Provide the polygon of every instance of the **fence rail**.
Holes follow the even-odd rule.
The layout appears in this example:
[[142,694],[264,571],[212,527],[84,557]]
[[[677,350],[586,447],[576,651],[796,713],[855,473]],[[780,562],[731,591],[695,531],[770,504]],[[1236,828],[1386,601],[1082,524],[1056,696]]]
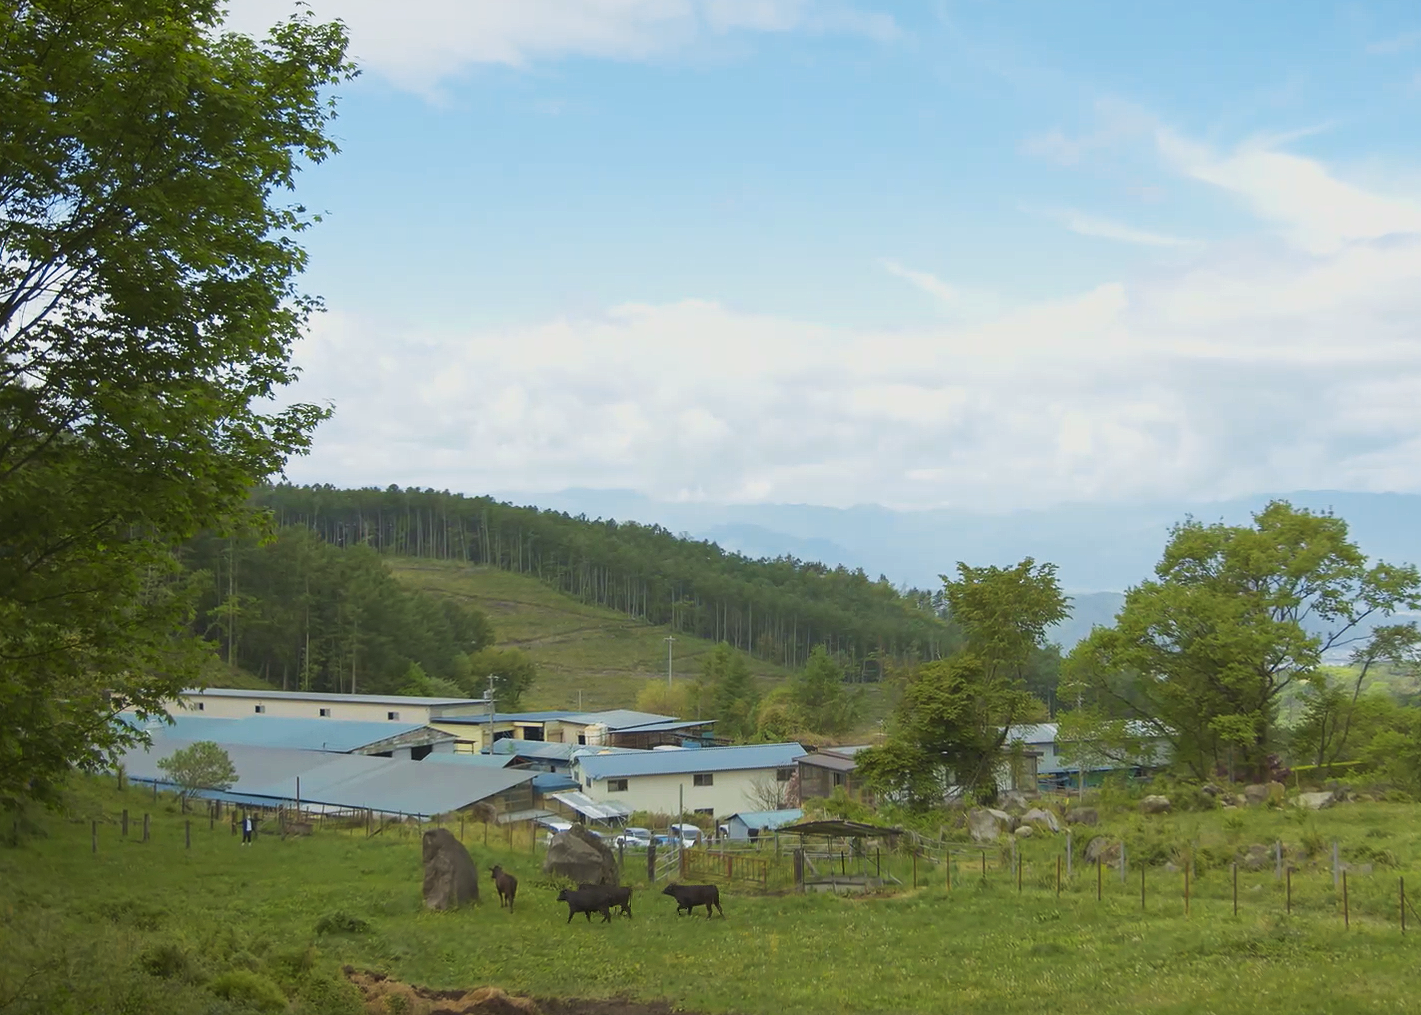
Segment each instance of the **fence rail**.
[[768,888],[770,862],[765,860],[723,851],[690,850],[682,853],[681,873],[683,877],[701,876],[722,877],[728,881],[745,881],[757,884],[764,890]]

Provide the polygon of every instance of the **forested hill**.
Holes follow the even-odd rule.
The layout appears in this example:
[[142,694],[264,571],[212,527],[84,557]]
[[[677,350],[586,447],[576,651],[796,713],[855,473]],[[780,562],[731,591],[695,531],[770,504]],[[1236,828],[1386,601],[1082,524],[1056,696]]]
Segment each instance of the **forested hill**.
[[576,598],[688,634],[730,644],[763,659],[793,667],[801,664],[817,644],[851,662],[854,672],[873,680],[887,659],[936,658],[955,647],[957,635],[942,618],[940,593],[897,590],[886,578],[870,579],[865,572],[791,558],[753,559],[723,550],[713,542],[684,539],[661,527],[582,517],[445,492],[399,488],[344,490],[328,486],[299,487],[285,484],[260,490],[254,497],[283,525],[305,525],[336,546],[366,545],[383,554],[462,561],[531,575]]

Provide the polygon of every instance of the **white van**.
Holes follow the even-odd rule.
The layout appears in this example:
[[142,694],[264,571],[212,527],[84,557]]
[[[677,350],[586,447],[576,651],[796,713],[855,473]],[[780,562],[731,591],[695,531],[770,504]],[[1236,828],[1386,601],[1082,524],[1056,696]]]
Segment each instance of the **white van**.
[[700,843],[702,836],[701,830],[697,825],[686,823],[674,823],[669,826],[669,831],[673,839],[679,837],[683,848],[693,848]]

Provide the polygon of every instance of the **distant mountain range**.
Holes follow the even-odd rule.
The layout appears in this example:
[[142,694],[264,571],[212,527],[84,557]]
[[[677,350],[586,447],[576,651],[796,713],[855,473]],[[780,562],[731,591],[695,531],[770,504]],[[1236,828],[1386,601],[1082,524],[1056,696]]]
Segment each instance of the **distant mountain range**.
[[1026,556],[1058,564],[1061,583],[1073,597],[1074,616],[1056,632],[1062,644],[1070,647],[1096,623],[1108,623],[1123,600],[1122,591],[1149,576],[1167,540],[1170,526],[1190,515],[1206,522],[1244,523],[1270,500],[1280,498],[1313,510],[1330,510],[1345,519],[1364,553],[1394,562],[1421,562],[1421,495],[1327,491],[1298,491],[1215,502],[1122,504],[1074,504],[997,514],[954,509],[898,511],[876,505],[841,508],[784,504],[733,505],[659,502],[632,491],[573,489],[549,494],[496,493],[500,499],[589,516],[660,524],[675,532],[706,539],[753,557],[790,555],[885,575],[895,583],[934,589],[959,560],[975,565],[1015,563]]

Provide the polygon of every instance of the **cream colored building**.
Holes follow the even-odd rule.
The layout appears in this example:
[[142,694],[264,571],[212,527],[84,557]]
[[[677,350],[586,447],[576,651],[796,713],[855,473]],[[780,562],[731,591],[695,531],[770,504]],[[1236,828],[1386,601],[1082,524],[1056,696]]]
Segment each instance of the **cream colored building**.
[[465,716],[487,712],[488,702],[475,699],[419,697],[395,695],[375,695],[209,688],[184,690],[170,710],[173,714],[197,714],[218,718],[243,718],[255,715],[288,718],[326,718],[339,720],[386,721],[408,724],[431,725],[440,717]]
[[682,806],[686,812],[721,817],[738,811],[763,809],[757,787],[788,782],[796,772],[796,759],[806,754],[802,745],[792,743],[748,746],[664,749],[605,754],[580,754],[572,760],[570,775],[579,783],[580,791],[595,801],[617,802],[632,810],[674,815]]

